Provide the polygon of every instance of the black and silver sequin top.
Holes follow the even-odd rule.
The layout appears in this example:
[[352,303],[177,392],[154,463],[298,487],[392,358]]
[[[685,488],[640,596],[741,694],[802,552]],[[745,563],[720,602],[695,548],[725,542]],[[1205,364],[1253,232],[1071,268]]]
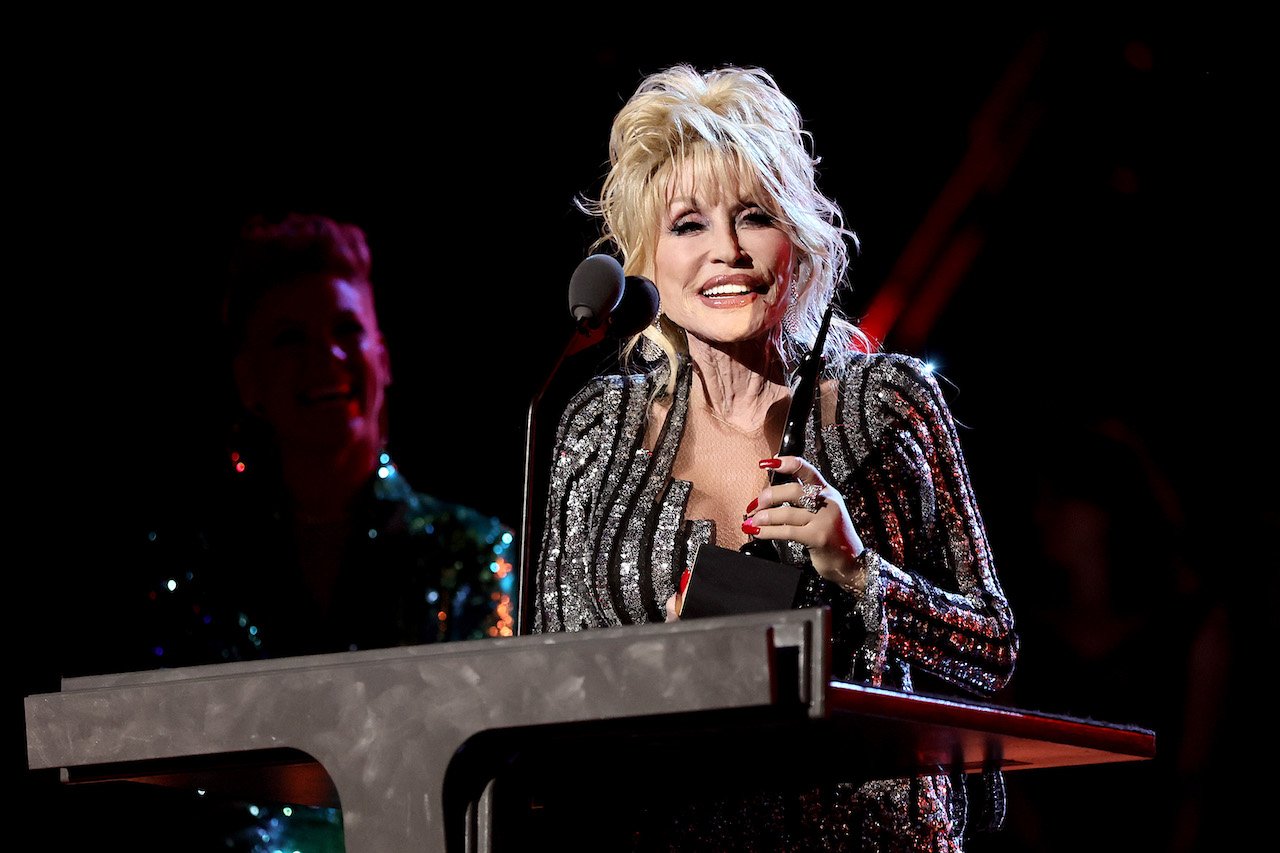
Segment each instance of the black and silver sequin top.
[[[835,678],[912,691],[914,674],[924,672],[971,692],[990,694],[1004,685],[1012,673],[1017,647],[1011,612],[998,580],[950,413],[936,380],[919,360],[901,354],[860,354],[836,373],[835,423],[822,423],[822,404],[814,404],[804,453],[844,497],[855,527],[866,547],[867,591],[858,599],[806,568],[802,596],[805,606],[829,605],[832,609]],[[664,621],[664,605],[701,544],[714,540],[713,522],[684,517],[692,483],[671,478],[688,411],[692,370],[682,366],[669,412],[652,452],[644,446],[652,383],[664,381],[661,374],[600,377],[571,400],[558,429],[534,606],[535,631],[566,631]],[[909,849],[944,849],[957,830],[948,817],[949,780],[933,778],[869,783],[835,807],[864,839],[885,831],[898,842],[868,849],[897,849],[910,835]],[[784,561],[805,564],[804,548],[786,542]],[[775,849],[746,842],[719,849]],[[742,822],[726,820],[725,831]],[[820,822],[830,830],[831,814]]]
[[110,664],[116,670],[158,668],[414,645],[512,634],[514,598],[513,532],[498,519],[415,490],[388,456],[364,489],[350,523],[321,535],[320,544],[340,554],[332,607],[323,612],[313,599],[299,567],[299,546],[281,496],[275,491],[231,482],[229,495],[196,522],[159,523],[148,529],[137,555],[128,608],[133,646]]

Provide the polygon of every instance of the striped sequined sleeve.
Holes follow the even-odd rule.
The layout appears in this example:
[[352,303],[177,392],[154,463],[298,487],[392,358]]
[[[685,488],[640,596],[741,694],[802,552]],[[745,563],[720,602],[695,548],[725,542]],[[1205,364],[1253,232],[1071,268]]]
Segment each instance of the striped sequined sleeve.
[[868,453],[865,492],[859,501],[865,524],[875,531],[861,560],[868,572],[867,592],[857,606],[867,632],[862,651],[868,672],[882,673],[891,662],[918,668],[969,690],[990,694],[1003,687],[1012,674],[1018,644],[1008,603],[997,577],[951,413],[934,376],[919,360],[903,355],[885,355],[875,360],[852,398],[843,400],[846,417],[857,424]]
[[537,571],[533,630],[540,633],[584,628],[582,610],[588,599],[585,555],[589,552],[584,539],[589,536],[589,520],[599,479],[590,473],[597,468],[601,449],[606,381],[601,379],[589,384],[576,394],[561,416],[552,453],[550,478],[545,508],[545,522]]

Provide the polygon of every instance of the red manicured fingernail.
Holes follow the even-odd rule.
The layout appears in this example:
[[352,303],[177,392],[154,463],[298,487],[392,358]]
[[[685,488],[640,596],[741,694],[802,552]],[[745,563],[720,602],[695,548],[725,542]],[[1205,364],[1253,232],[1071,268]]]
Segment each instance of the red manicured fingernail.
[[682,596],[684,595],[691,576],[691,570],[687,569],[682,572],[679,584],[679,591]]
[[776,458],[770,458],[768,459],[760,460],[759,467],[763,469],[775,469],[780,467],[782,463],[780,459]]
[[741,527],[743,532],[749,535],[755,535],[760,533],[760,528],[757,526],[748,522],[743,522]]
[[754,512],[758,505],[758,499],[753,499],[746,508],[745,514],[749,515]]

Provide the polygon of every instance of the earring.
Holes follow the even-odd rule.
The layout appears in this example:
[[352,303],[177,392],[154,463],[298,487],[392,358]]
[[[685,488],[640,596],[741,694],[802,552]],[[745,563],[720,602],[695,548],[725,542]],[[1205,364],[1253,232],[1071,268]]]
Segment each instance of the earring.
[[789,337],[796,338],[800,331],[800,314],[799,307],[800,293],[797,283],[798,271],[796,275],[792,276],[789,288],[789,303],[783,317],[783,328]]
[[[638,346],[640,356],[644,361],[651,362],[659,360],[663,355],[662,347],[648,334],[641,334]],[[650,325],[650,329],[658,335],[662,335],[662,327],[663,315],[659,311]]]

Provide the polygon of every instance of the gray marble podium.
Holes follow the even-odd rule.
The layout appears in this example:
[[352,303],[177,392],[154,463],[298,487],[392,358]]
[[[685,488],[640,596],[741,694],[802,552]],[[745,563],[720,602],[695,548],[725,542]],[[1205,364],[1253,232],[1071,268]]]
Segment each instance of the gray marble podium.
[[64,782],[120,779],[276,795],[295,802],[340,805],[349,853],[490,850],[493,830],[491,759],[513,745],[537,743],[543,732],[572,733],[576,727],[631,738],[696,727],[736,734],[757,729],[786,737],[825,725],[870,762],[858,770],[867,775],[946,765],[971,771],[995,765],[1013,769],[1150,758],[1155,752],[1152,732],[831,683],[827,611],[796,610],[563,634],[542,635],[68,679],[59,691],[26,697],[28,764],[33,769],[60,768]]

